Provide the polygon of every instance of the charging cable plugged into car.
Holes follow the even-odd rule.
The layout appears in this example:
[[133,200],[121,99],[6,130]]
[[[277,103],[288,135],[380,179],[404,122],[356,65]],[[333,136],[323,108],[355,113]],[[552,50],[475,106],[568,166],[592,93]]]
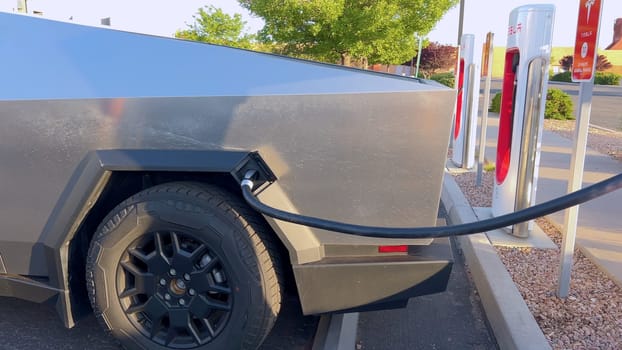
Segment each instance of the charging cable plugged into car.
[[380,227],[359,225],[335,221],[288,212],[261,203],[253,193],[255,179],[260,175],[257,170],[247,170],[240,184],[245,201],[255,210],[269,217],[301,225],[358,236],[381,238],[434,238],[475,234],[505,227],[537,218],[584,203],[622,188],[622,173],[579,190],[537,205],[515,212],[485,220],[458,225],[431,227]]

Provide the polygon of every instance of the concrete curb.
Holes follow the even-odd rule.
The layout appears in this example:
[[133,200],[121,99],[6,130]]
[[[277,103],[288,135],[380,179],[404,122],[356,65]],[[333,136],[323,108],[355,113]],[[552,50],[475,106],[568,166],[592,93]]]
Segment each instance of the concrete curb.
[[589,126],[590,127],[600,130],[612,133],[618,133],[621,132],[613,129],[612,129],[604,127],[590,123]]
[[[552,349],[511,278],[508,272],[484,233],[458,237],[459,241],[476,286],[481,298],[484,309],[499,346],[501,350],[538,349]],[[450,174],[445,173],[443,183],[441,198],[447,212],[447,218],[450,225],[454,225],[477,221],[476,215],[453,178]]]

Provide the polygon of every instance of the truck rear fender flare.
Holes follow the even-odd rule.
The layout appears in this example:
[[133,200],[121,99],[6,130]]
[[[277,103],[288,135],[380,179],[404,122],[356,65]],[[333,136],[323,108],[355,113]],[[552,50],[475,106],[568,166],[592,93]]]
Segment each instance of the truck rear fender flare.
[[[105,215],[123,200],[144,189],[162,183],[176,181],[197,181],[216,184],[240,195],[238,183],[243,177],[249,167],[263,167],[268,175],[266,182],[277,180],[257,152],[220,150],[209,151],[191,150],[98,150],[89,152],[77,167],[62,193],[46,225],[40,241],[45,247],[45,262],[48,266],[50,286],[64,292],[57,298],[56,308],[67,327],[72,327],[76,320],[91,312],[85,286],[84,259],[92,235]],[[292,252],[293,247],[283,231],[276,227],[274,222],[268,220],[283,246],[283,252],[288,260],[297,255]],[[285,196],[284,192],[276,191],[276,196]]]

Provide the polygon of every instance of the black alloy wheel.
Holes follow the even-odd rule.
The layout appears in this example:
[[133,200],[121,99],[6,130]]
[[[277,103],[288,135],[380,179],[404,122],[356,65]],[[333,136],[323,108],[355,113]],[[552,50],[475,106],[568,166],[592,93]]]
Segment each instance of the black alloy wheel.
[[153,187],[136,194],[113,209],[104,220],[93,237],[87,259],[87,287],[96,318],[128,349],[256,349],[263,341],[274,324],[280,308],[281,294],[281,269],[273,234],[261,216],[247,207],[238,197],[213,186],[195,183],[170,183]]
[[130,245],[126,250],[119,265],[117,276],[118,295],[125,312],[136,329],[156,343],[175,348],[196,347],[209,342],[219,334],[227,323],[233,302],[233,297],[226,278],[227,274],[218,256],[204,243],[182,233],[165,231],[146,234]]

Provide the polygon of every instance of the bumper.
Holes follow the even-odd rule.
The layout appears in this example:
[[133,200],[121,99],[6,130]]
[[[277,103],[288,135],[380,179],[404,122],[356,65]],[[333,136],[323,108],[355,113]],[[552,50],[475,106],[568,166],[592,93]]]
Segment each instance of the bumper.
[[410,298],[445,291],[449,278],[453,261],[450,244],[448,238],[434,239],[430,245],[420,246],[411,246],[407,255],[336,258],[326,258],[314,263],[293,266],[304,315],[332,312],[349,312],[404,307]]

